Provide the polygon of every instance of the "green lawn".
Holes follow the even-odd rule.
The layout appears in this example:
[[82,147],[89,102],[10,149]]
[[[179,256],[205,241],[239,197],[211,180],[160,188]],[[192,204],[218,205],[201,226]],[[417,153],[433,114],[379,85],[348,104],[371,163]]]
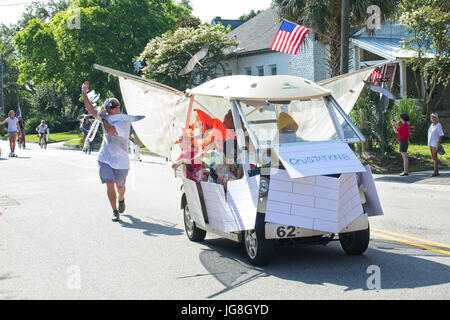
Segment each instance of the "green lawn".
[[[383,157],[382,156],[369,152],[364,154],[360,157],[363,164],[369,164],[375,173],[398,173],[403,171],[403,163],[399,151]],[[425,144],[410,144],[408,148],[409,168],[410,172],[433,170],[433,163],[429,147]],[[444,155],[438,155],[439,167],[441,169],[450,169],[450,139],[445,139],[442,144],[446,152]]]
[[[50,132],[50,140],[47,142],[58,142],[71,140],[76,139],[82,139],[82,135],[80,131],[74,131],[70,132],[54,133]],[[26,137],[26,141],[39,141],[39,138],[37,134],[27,134]]]

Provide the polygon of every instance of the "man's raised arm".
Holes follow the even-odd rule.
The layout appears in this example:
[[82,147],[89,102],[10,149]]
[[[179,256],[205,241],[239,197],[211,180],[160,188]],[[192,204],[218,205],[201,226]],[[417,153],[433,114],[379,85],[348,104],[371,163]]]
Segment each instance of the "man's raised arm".
[[87,93],[89,90],[89,83],[87,80],[82,86],[82,94],[84,102],[86,109],[88,112],[89,113],[96,118],[98,117],[96,109],[95,109],[90,100],[87,94]]

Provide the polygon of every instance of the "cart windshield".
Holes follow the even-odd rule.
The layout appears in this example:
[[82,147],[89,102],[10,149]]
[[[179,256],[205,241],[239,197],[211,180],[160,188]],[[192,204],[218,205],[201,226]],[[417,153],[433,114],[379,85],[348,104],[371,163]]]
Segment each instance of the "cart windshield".
[[269,146],[279,144],[339,140],[349,143],[360,142],[364,140],[363,136],[345,114],[334,99],[330,97],[326,97],[315,100],[301,101],[299,100],[274,102],[256,101],[238,101],[249,130],[253,132],[260,146]]

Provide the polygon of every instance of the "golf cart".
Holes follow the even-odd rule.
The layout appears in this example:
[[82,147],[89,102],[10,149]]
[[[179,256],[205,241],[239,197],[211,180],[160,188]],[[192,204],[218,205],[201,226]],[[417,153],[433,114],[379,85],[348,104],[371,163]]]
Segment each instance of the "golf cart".
[[[322,86],[302,78],[291,76],[230,76],[214,79],[183,93],[161,84],[100,66],[95,68],[119,76],[122,93],[128,113],[145,115],[146,119],[135,124],[135,129],[144,144],[154,152],[174,160],[182,151],[176,142],[182,132],[190,132],[190,145],[199,145],[199,150],[192,149],[197,163],[186,161],[182,172],[177,174],[182,180],[180,207],[183,213],[187,237],[192,241],[202,241],[209,232],[243,244],[250,263],[261,266],[268,263],[277,245],[324,245],[338,238],[344,251],[353,255],[362,254],[368,247],[370,235],[368,216],[383,215],[370,168],[362,165],[348,144],[364,142],[364,137],[347,116],[363,87],[362,81],[370,75],[371,69],[356,73],[352,79],[345,77],[329,81]],[[223,153],[225,162],[242,173],[220,183],[215,168],[204,154],[205,142],[210,136],[194,125],[198,123],[200,113],[208,115],[211,120],[222,120],[229,114],[233,123],[227,127],[233,134],[217,138],[210,144],[213,154]],[[192,166],[196,164],[201,166],[200,173],[195,179],[192,174]],[[338,101],[346,103],[343,109]],[[349,88],[350,79],[354,84]]]

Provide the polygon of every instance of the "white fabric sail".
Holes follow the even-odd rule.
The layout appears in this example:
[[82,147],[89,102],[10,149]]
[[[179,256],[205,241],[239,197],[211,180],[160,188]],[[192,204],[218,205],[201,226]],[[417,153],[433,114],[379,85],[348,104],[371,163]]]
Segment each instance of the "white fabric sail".
[[184,121],[188,107],[189,99],[183,95],[127,78],[119,77],[120,81],[120,86],[126,109],[128,114],[145,116],[145,120],[133,122],[133,127],[139,138],[150,151],[157,154],[170,159],[174,143],[177,139],[180,133],[180,128],[184,127]]
[[353,108],[365,85],[363,80],[367,80],[374,70],[375,70],[376,66],[365,68],[358,71],[335,77],[325,80],[318,82],[317,84],[324,88],[328,89],[344,111],[348,115]]

